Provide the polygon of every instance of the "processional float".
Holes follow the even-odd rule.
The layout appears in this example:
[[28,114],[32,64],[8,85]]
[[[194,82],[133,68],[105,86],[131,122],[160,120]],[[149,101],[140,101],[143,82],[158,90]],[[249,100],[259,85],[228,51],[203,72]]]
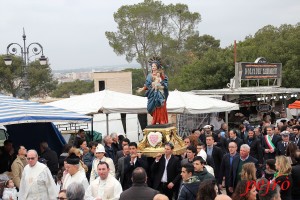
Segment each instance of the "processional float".
[[174,147],[173,152],[174,155],[180,155],[184,153],[186,149],[186,147],[182,139],[178,136],[177,132],[177,128],[172,125],[168,123],[168,115],[167,111],[166,106],[168,95],[168,78],[165,74],[159,57],[154,57],[149,60],[151,71],[147,76],[144,87],[137,89],[139,93],[145,90],[145,95],[148,99],[147,104],[147,109],[148,113],[152,116],[152,123],[143,130],[143,140],[139,143],[138,148],[140,152],[149,157],[155,157],[159,153],[164,153],[164,144],[168,143],[172,143]]

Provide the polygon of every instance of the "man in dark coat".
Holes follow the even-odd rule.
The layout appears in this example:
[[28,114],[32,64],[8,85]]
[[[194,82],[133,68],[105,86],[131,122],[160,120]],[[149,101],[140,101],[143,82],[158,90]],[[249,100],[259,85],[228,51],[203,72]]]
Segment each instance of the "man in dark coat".
[[153,199],[155,195],[159,193],[158,191],[151,188],[147,186],[147,175],[145,170],[141,167],[137,167],[132,173],[132,179],[133,183],[131,187],[128,189],[122,192],[120,196],[120,200],[140,199],[143,200],[151,200]]
[[294,136],[290,138],[290,141],[294,142],[298,147],[300,150],[300,126],[294,126],[293,128]]
[[180,174],[181,169],[180,162],[179,158],[173,155],[172,155],[174,147],[172,143],[166,143],[165,146],[165,154],[163,155],[159,153],[156,157],[151,167],[151,173],[153,177],[153,188],[168,196],[169,199],[172,199],[173,195],[174,192],[177,191],[181,177]]
[[115,153],[118,151],[122,150],[119,140],[118,135],[117,133],[111,133],[110,136],[112,139],[112,146],[114,150]]
[[280,141],[277,143],[276,154],[278,155],[282,155],[286,156],[287,147],[290,142],[289,137],[290,137],[290,133],[288,131],[284,131],[280,133],[281,137],[282,137],[282,141]]
[[16,157],[14,154],[13,143],[11,140],[5,140],[4,142],[4,146],[0,148],[0,174],[1,174],[7,171],[11,171],[11,166],[13,162]]
[[129,147],[130,155],[125,157],[124,160],[124,178],[123,183],[121,183],[123,190],[125,190],[131,187],[132,183],[132,174],[134,169],[138,167],[141,167],[145,169],[145,171],[147,170],[148,166],[146,158],[139,153],[137,153],[137,145],[135,142],[131,142],[129,145]]
[[253,128],[251,128],[248,130],[248,134],[247,136],[244,140],[244,144],[248,144],[250,147],[250,155],[258,160],[258,164],[259,163],[261,167],[263,163],[263,154],[261,146],[261,141],[258,139],[256,137],[254,133]]
[[211,157],[213,159],[211,159],[213,163],[208,162],[209,159],[207,159],[207,164],[214,168],[214,174],[216,178],[217,179],[218,179],[220,170],[221,163],[223,155],[223,154],[222,150],[218,147],[214,146],[214,139],[212,135],[207,135],[206,138],[206,145],[207,143],[206,150],[205,148],[207,154],[207,158]]
[[116,152],[115,151],[112,145],[113,141],[111,137],[108,135],[106,136],[105,136],[103,140],[104,140],[106,157],[108,157],[112,159],[114,162]]
[[79,140],[84,139],[85,139],[85,133],[83,129],[79,129],[79,130],[74,140],[73,146],[77,148],[79,146],[78,142],[79,144]]
[[244,142],[241,138],[238,137],[236,130],[230,130],[229,133],[229,138],[227,140],[228,145],[230,141],[231,143],[232,141],[236,143],[237,145],[237,150],[239,153],[240,147]]
[[44,158],[46,161],[46,163],[52,175],[57,175],[59,165],[58,162],[58,157],[56,152],[52,150],[48,147],[48,143],[46,142],[41,142],[40,145],[41,154],[40,158]]
[[193,164],[189,163],[187,163],[182,166],[181,174],[183,182],[179,191],[178,200],[196,200],[198,189],[199,189],[200,181],[197,176],[193,176],[194,168]]
[[300,182],[300,175],[299,177],[300,171],[300,150],[297,150],[296,154],[296,158],[297,164],[293,166],[292,165],[292,169],[291,173],[293,182],[292,185],[292,198],[295,199],[300,199],[300,192],[299,188]]
[[267,135],[264,135],[262,139],[262,149],[264,153],[264,156],[265,160],[270,159],[275,159],[276,153],[276,149],[277,143],[281,140],[280,136],[274,134],[274,132],[273,127],[269,126],[264,129],[266,129]]
[[225,154],[223,157],[221,164],[219,177],[218,181],[219,187],[220,189],[222,186],[223,177],[225,177],[225,186],[227,195],[230,196],[233,194],[229,190],[230,173],[230,169],[232,165],[233,160],[235,157],[239,157],[239,155],[237,152],[237,144],[234,142],[230,142],[228,146],[229,152],[230,153]]
[[122,149],[116,152],[115,164],[116,163],[117,163],[119,158],[124,157],[125,155],[123,146],[124,147],[126,145],[128,146],[130,142],[131,141],[127,138],[125,138],[121,141],[121,145]]
[[201,182],[208,179],[215,179],[215,177],[211,174],[209,173],[205,167],[205,160],[200,156],[196,156],[194,159],[193,163],[194,169],[194,171],[193,175],[196,176],[197,176],[200,181]]
[[228,152],[227,145],[228,147],[226,136],[227,138],[228,132],[228,125],[226,123],[222,123],[221,126],[221,128],[215,132],[218,137],[214,137],[215,141],[215,146],[220,147],[223,153],[224,154]]
[[232,192],[233,192],[237,184],[241,179],[240,173],[242,169],[242,166],[246,163],[252,162],[255,164],[257,171],[257,178],[261,177],[260,176],[260,170],[258,166],[258,160],[250,156],[250,149],[249,145],[245,144],[243,144],[240,149],[240,156],[233,159],[231,168],[230,169],[229,187],[229,191]]
[[[130,153],[129,146],[128,144],[123,146],[123,151],[122,149],[121,153],[123,153],[118,155],[117,153],[116,161],[115,164],[115,168],[116,172],[118,172],[119,162],[120,158],[125,157],[127,157]],[[118,154],[120,152],[117,152]]]

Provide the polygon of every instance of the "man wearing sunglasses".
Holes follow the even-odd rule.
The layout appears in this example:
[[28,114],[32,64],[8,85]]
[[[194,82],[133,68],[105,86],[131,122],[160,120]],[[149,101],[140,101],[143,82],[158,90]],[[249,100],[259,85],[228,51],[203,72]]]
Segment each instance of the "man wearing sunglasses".
[[28,164],[26,165],[22,174],[22,176],[20,184],[19,196],[18,200],[33,199],[45,199],[52,200],[56,199],[57,192],[56,185],[53,179],[50,171],[48,167],[42,163],[38,162],[38,155],[36,151],[34,150],[29,150],[27,154],[27,160]]

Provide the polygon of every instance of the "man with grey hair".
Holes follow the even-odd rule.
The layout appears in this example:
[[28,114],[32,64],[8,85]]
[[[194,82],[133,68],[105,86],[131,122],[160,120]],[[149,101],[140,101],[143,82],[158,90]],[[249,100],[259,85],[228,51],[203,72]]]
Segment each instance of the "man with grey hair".
[[115,153],[120,150],[122,150],[121,147],[118,136],[118,134],[114,132],[115,133],[111,133],[110,136],[112,140],[112,146],[114,150]]
[[255,164],[257,171],[257,176],[259,179],[260,175],[258,164],[258,160],[248,154],[250,154],[250,146],[247,144],[242,144],[240,148],[240,156],[235,157],[232,162],[231,169],[230,167],[229,184],[229,191],[232,193],[237,184],[241,179],[240,172],[241,174],[242,166],[246,163],[252,162]]
[[80,158],[73,153],[71,153],[66,159],[67,164],[66,167],[67,171],[68,169],[68,173],[64,179],[62,189],[67,189],[70,184],[74,182],[81,183],[84,187],[84,189],[87,189],[89,185],[88,181],[86,177],[85,173],[79,170],[79,162]]
[[75,182],[71,183],[67,188],[66,192],[66,196],[68,200],[82,200],[84,199],[85,191],[83,184]]
[[25,167],[23,171],[21,181],[20,181],[19,200],[36,199],[40,199],[55,200],[57,195],[57,192],[56,185],[53,179],[50,171],[48,167],[42,163],[38,162],[38,155],[36,151],[34,150],[29,150],[27,154],[27,159],[28,163]]
[[104,145],[106,155],[108,155],[105,157],[108,157],[112,159],[113,160],[115,159],[115,155],[116,153],[112,145],[113,143],[113,141],[111,137],[112,136],[106,135],[103,140],[104,140],[105,147]]

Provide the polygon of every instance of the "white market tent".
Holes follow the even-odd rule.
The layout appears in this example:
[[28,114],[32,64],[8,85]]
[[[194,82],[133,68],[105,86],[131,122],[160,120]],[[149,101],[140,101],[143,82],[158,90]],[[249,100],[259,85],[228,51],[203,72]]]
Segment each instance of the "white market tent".
[[15,98],[13,97],[2,95],[0,93],[0,125],[18,124],[23,123],[49,122],[71,122],[75,123],[80,122],[90,121],[91,117],[67,110],[48,105],[44,105],[39,103]]
[[[107,90],[76,96],[70,98],[48,103],[48,105],[61,108],[82,114],[91,115],[99,113],[105,113],[107,117],[106,116],[107,133],[108,131],[108,114],[113,113],[119,113],[136,114],[147,113],[147,98],[134,95],[127,94]],[[188,92],[172,91],[169,95],[167,102],[167,107],[168,113],[180,114],[183,113],[196,114],[203,113],[222,112],[234,110],[238,110],[240,105],[204,96],[195,95]]]
[[237,104],[228,102],[205,96],[196,95],[192,93],[188,92],[173,91],[168,94],[170,95],[169,96],[167,102],[167,107],[168,113],[173,113],[180,114],[178,113],[197,114],[203,113],[224,112],[234,110],[239,110],[239,105]]
[[110,114],[111,113],[132,113],[136,114],[143,113],[147,113],[146,107],[147,103],[147,99],[146,98],[134,95],[117,92],[106,90],[85,94],[49,103],[46,105],[49,105],[79,113],[89,115],[100,113]]
[[[134,95],[111,91],[107,90],[103,90],[103,91],[76,96],[69,98],[49,103],[47,104],[49,105],[60,108],[83,114],[90,115],[100,113],[110,114],[111,113],[133,113],[131,114],[147,113],[146,106],[147,108],[147,98]],[[193,114],[207,113],[218,112],[222,112],[234,110],[238,110],[240,105],[204,96],[195,95],[189,92],[171,91],[168,98],[167,103],[167,107],[168,113],[180,114],[184,113]]]

